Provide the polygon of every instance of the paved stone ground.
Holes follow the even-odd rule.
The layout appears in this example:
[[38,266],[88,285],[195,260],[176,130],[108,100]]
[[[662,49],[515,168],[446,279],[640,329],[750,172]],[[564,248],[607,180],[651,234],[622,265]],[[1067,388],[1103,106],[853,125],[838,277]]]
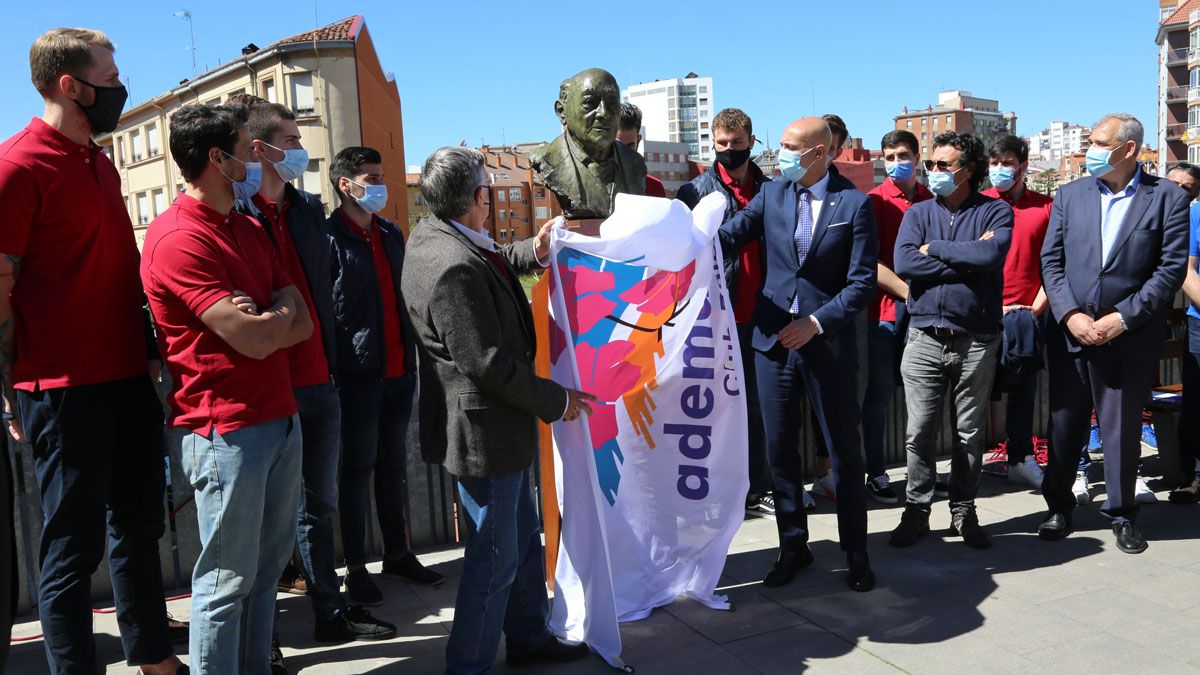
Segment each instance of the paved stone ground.
[[[908,550],[889,548],[886,533],[899,521],[899,508],[873,505],[870,516],[871,556],[880,584],[872,594],[854,594],[844,586],[844,559],[836,543],[836,521],[831,503],[823,500],[811,523],[816,563],[787,587],[767,590],[758,582],[776,555],[774,522],[761,518],[747,518],[731,549],[721,586],[735,604],[734,612],[713,611],[685,599],[657,611],[646,620],[623,625],[624,659],[640,673],[793,673],[807,670],[862,673],[905,671],[915,673],[1047,672],[1066,673],[1200,672],[1200,653],[1195,648],[1197,611],[1200,607],[1200,507],[1179,507],[1165,502],[1165,486],[1152,482],[1162,502],[1143,508],[1139,521],[1150,539],[1150,549],[1138,557],[1120,553],[1098,509],[1102,496],[1076,512],[1076,533],[1063,542],[1044,543],[1033,534],[1045,507],[1039,495],[985,475],[979,503],[980,519],[995,537],[992,549],[980,552],[938,533],[950,524],[944,501],[934,505],[933,533]],[[452,578],[442,589],[427,589],[380,577],[387,600],[376,614],[399,625],[401,637],[388,642],[325,646],[311,641],[311,615],[305,597],[280,596],[286,660],[292,673],[440,673],[462,551],[455,549],[424,554],[421,558]],[[111,672],[131,672],[123,663],[113,615],[97,615],[98,646]],[[46,673],[40,640],[13,646],[10,673]],[[606,674],[614,672],[595,656],[553,672]],[[30,621],[15,628],[15,636],[36,634],[38,625]],[[186,600],[169,607],[176,616],[187,618]],[[1147,461],[1147,475],[1154,475],[1154,461]],[[501,654],[496,671],[506,672]]]

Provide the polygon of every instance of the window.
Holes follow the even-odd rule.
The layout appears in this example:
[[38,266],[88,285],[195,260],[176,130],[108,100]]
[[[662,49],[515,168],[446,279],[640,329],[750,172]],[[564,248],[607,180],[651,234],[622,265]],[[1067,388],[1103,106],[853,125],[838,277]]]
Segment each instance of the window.
[[263,98],[273,103],[277,102],[277,96],[275,83],[273,78],[269,79],[263,80],[261,89]]
[[137,193],[136,197],[138,208],[138,222],[142,225],[149,225],[151,218],[148,196],[144,191],[140,193]]
[[154,157],[160,154],[160,141],[156,123],[150,123],[146,128],[146,133],[147,143],[149,150],[149,156]]
[[513,187],[515,188],[510,188],[508,197],[510,201],[519,201],[521,198],[521,189],[517,187]]
[[1195,87],[1200,86],[1200,68],[1194,68],[1189,71],[1189,87]]
[[549,217],[549,211],[548,207],[542,206],[536,206],[535,209],[535,218],[540,222],[547,220]]
[[322,184],[318,161],[311,160],[305,172],[300,178],[299,190],[319,195],[321,194]]
[[700,109],[699,114],[700,117],[708,117],[710,112],[706,109]]
[[546,197],[546,192],[544,188],[538,188],[537,193],[537,199],[545,199]]
[[119,167],[124,167],[126,162],[125,155],[125,143],[124,136],[119,136],[115,138],[115,144]]
[[424,206],[424,200],[422,195],[416,193],[414,200],[414,205],[419,206]]
[[927,125],[928,119],[929,118],[922,117],[921,120],[921,126],[924,127]]
[[164,190],[160,188],[152,191],[152,195],[154,206],[154,212],[155,216],[160,215],[166,210],[168,205],[166,201]]
[[503,190],[494,190],[494,199],[497,201],[504,201],[506,198],[506,192]]
[[701,121],[700,126],[701,129],[705,129],[709,128],[709,123],[707,122],[702,122]]
[[945,116],[946,123],[949,127],[952,123],[953,116],[949,114]]
[[1200,126],[1200,107],[1192,107],[1188,109],[1188,126]]
[[669,125],[669,131],[677,131],[678,127],[677,126],[677,122],[670,122]]
[[499,209],[498,212],[498,219],[507,219],[507,213],[506,209]]
[[299,73],[291,76],[292,94],[292,106],[297,114],[313,114],[315,110],[315,103],[312,73]]
[[698,87],[698,93],[707,93],[708,91],[708,87],[702,85]]
[[673,109],[668,111],[668,119],[671,120],[676,120],[677,118],[677,111]]
[[1196,145],[1192,145],[1188,147],[1188,163],[1200,163],[1200,146]]
[[507,238],[508,230],[506,229],[500,229],[499,232],[499,238],[502,239]]
[[132,161],[135,162],[140,161],[143,157],[143,144],[141,132],[137,130],[130,133],[132,149]]
[[907,120],[906,121],[906,128],[911,129],[912,127],[912,121],[913,120],[909,119]]
[[1196,28],[1191,30],[1189,34],[1189,45],[1190,49],[1195,49],[1200,48],[1200,28]]

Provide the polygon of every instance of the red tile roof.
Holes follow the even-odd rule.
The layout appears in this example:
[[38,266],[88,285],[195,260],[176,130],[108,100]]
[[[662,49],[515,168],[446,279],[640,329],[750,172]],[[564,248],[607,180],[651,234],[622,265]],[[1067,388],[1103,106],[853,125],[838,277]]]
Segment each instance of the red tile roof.
[[1161,24],[1168,25],[1176,23],[1188,23],[1188,16],[1192,10],[1200,9],[1200,0],[1187,0],[1172,14]]
[[358,31],[363,22],[363,15],[355,15],[317,29],[282,39],[270,46],[293,43],[317,41],[348,40],[356,39]]

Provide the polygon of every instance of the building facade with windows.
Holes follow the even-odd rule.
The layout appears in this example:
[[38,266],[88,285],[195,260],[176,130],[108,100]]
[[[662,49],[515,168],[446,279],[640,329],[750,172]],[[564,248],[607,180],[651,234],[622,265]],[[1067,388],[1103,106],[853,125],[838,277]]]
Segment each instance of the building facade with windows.
[[966,90],[948,90],[939,93],[937,106],[931,105],[924,110],[910,111],[906,106],[901,114],[895,117],[895,129],[911,131],[920,142],[922,159],[927,159],[932,151],[934,138],[938,135],[950,131],[973,134],[987,146],[1003,135],[1016,134],[1017,118],[1015,112],[1001,112],[997,100],[976,97]]
[[1160,0],[1160,26],[1155,40],[1159,48],[1158,61],[1158,148],[1161,156],[1160,171],[1183,160],[1200,164],[1200,0]]
[[522,240],[533,236],[542,224],[562,212],[557,200],[532,169],[528,152],[542,143],[528,143],[506,147],[483,146],[480,150],[485,156],[485,171],[492,188],[492,212],[487,224],[496,242],[503,244]]
[[1063,156],[1086,151],[1090,146],[1090,128],[1061,121],[1054,121],[1047,128],[1036,134],[1027,138],[1030,150],[1030,157],[1049,162],[1059,162]]
[[688,147],[687,143],[643,140],[642,153],[646,163],[647,173],[661,180],[668,197],[673,198],[680,187],[691,179],[688,157]]
[[622,100],[637,105],[643,113],[643,136],[645,140],[687,144],[687,157],[691,160],[707,164],[713,160],[711,133],[712,119],[716,112],[713,79],[709,77],[700,77],[694,72],[682,77],[632,85],[621,91]]
[[381,215],[404,226],[409,223],[408,201],[398,196],[405,194],[403,133],[399,92],[391,73],[383,72],[362,15],[357,15],[315,30],[280,40],[260,49],[252,43],[242,50],[242,55],[125,111],[116,130],[96,139],[109,153],[121,176],[122,189],[140,247],[148,224],[168,207],[185,185],[176,164],[170,159],[168,131],[172,113],[189,104],[219,104],[239,93],[248,93],[288,106],[296,113],[303,144],[310,156],[308,171],[294,182],[298,188],[321,196],[328,212],[339,203],[327,176],[331,158],[344,147],[363,145],[380,150],[391,199]]

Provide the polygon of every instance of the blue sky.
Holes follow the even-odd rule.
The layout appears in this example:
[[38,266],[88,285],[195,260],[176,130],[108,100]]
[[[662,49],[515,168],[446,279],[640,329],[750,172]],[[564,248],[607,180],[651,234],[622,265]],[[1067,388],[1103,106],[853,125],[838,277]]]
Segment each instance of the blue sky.
[[[131,105],[146,100],[192,74],[187,23],[171,14],[185,7],[192,12],[200,71],[236,56],[248,41],[260,45],[359,13],[364,14],[385,70],[394,71],[402,99],[407,163],[415,165],[440,145],[544,141],[559,130],[552,106],[560,80],[584,68],[598,66],[610,70],[622,85],[694,72],[715,78],[715,108],[737,106],[750,113],[760,139],[768,135],[774,144],[789,120],[814,113],[837,112],[846,120],[852,134],[874,149],[903,106],[924,107],[943,89],[956,88],[999,100],[1003,111],[1017,111],[1019,134],[1031,135],[1057,119],[1088,125],[1107,111],[1131,111],[1146,123],[1148,140],[1155,130],[1157,5],[1150,0],[1012,0],[996,3],[954,3],[953,15],[938,16],[935,3],[861,0],[737,3],[700,0],[678,3],[614,0],[605,3],[366,0],[351,3],[207,0],[111,1],[54,0],[34,3],[2,3],[0,18],[9,37],[0,48],[0,70],[12,87],[0,112],[0,138],[14,132],[41,111],[41,101],[28,82],[28,46],[43,30],[63,24],[104,29],[118,46],[117,63],[130,81]],[[587,35],[561,37],[557,31],[569,24],[582,25],[599,40],[594,48],[580,49]]]

